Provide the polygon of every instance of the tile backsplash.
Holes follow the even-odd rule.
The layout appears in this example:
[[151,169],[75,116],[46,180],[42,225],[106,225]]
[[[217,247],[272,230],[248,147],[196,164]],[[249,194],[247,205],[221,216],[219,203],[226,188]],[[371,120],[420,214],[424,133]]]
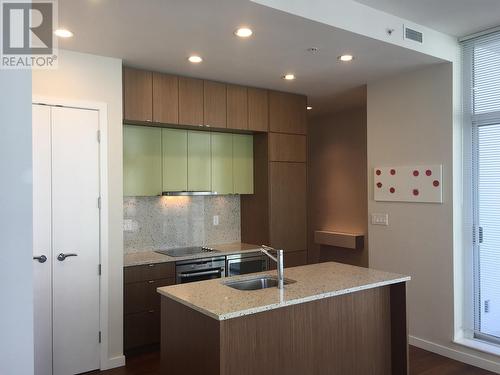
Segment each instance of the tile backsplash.
[[[240,226],[240,195],[225,195],[223,196],[196,196],[124,197],[124,252],[128,253],[170,248],[211,244],[218,244],[234,242],[240,242],[241,237]],[[219,215],[219,225],[213,225],[213,219],[215,215]]]

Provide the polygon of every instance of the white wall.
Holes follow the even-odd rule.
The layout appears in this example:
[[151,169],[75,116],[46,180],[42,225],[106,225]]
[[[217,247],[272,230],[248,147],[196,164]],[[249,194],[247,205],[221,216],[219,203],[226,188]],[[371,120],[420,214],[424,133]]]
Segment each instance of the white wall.
[[122,62],[118,59],[60,50],[58,68],[54,70],[39,70],[33,71],[33,95],[70,100],[79,100],[105,102],[108,107],[108,161],[109,231],[109,268],[108,272],[109,298],[108,345],[108,364],[101,364],[105,367],[120,365],[123,361],[123,241],[122,223],[123,219],[122,164]]
[[[499,358],[468,349],[453,343],[455,330],[454,284],[458,279],[454,273],[455,258],[461,256],[460,239],[456,237],[456,231],[461,231],[460,216],[456,214],[461,204],[460,173],[461,158],[459,145],[461,136],[460,119],[457,115],[457,67],[448,62],[431,67],[368,84],[367,105],[367,135],[369,184],[368,213],[389,213],[389,227],[369,225],[369,239],[370,247],[369,262],[371,267],[410,275],[412,279],[408,286],[408,306],[411,343],[442,354],[496,371],[500,371]],[[373,201],[373,167],[388,165],[412,165],[418,164],[443,164],[443,204],[426,204],[379,202]],[[457,284],[457,290],[463,290],[463,285]],[[454,230],[454,220],[458,222]]]
[[0,257],[0,294],[2,301],[0,311],[0,374],[32,375],[34,366],[33,333],[32,220],[32,180],[31,176],[32,160],[31,116],[31,71],[0,70],[0,173],[1,177],[0,188]]

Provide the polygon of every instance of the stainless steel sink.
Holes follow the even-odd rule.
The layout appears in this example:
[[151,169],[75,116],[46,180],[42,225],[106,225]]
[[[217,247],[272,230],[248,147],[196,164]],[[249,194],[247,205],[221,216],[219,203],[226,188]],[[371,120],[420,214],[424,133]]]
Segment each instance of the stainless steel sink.
[[[268,276],[260,276],[262,277],[232,281],[223,282],[223,284],[232,288],[240,290],[257,290],[269,288],[278,286],[278,280],[276,277]],[[285,279],[284,282],[285,285],[295,283],[295,280]]]

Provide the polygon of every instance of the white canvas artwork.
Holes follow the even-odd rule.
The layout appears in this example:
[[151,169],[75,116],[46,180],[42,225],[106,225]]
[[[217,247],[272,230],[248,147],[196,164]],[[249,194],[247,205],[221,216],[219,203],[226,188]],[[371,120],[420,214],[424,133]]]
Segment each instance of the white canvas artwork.
[[393,201],[408,202],[431,203],[442,203],[442,165],[421,165],[417,166],[381,167],[374,168],[374,197],[375,201]]

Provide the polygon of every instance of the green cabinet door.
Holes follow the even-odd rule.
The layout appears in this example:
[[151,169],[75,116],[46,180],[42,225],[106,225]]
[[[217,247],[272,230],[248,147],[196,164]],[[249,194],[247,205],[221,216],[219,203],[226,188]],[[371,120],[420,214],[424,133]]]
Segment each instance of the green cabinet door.
[[254,194],[253,147],[253,135],[233,134],[233,190],[235,194]]
[[233,139],[232,134],[222,133],[211,133],[211,165],[212,187],[212,191],[221,194],[233,194]]
[[197,131],[188,131],[188,191],[211,191],[211,148],[210,133]]
[[188,159],[187,155],[188,151],[188,133],[186,130],[178,129],[169,129],[165,128],[161,130],[162,132],[162,151],[163,191],[186,191],[188,188]]
[[160,195],[162,190],[161,129],[157,128],[140,126],[125,125],[123,129],[123,138],[124,196],[153,196]]

